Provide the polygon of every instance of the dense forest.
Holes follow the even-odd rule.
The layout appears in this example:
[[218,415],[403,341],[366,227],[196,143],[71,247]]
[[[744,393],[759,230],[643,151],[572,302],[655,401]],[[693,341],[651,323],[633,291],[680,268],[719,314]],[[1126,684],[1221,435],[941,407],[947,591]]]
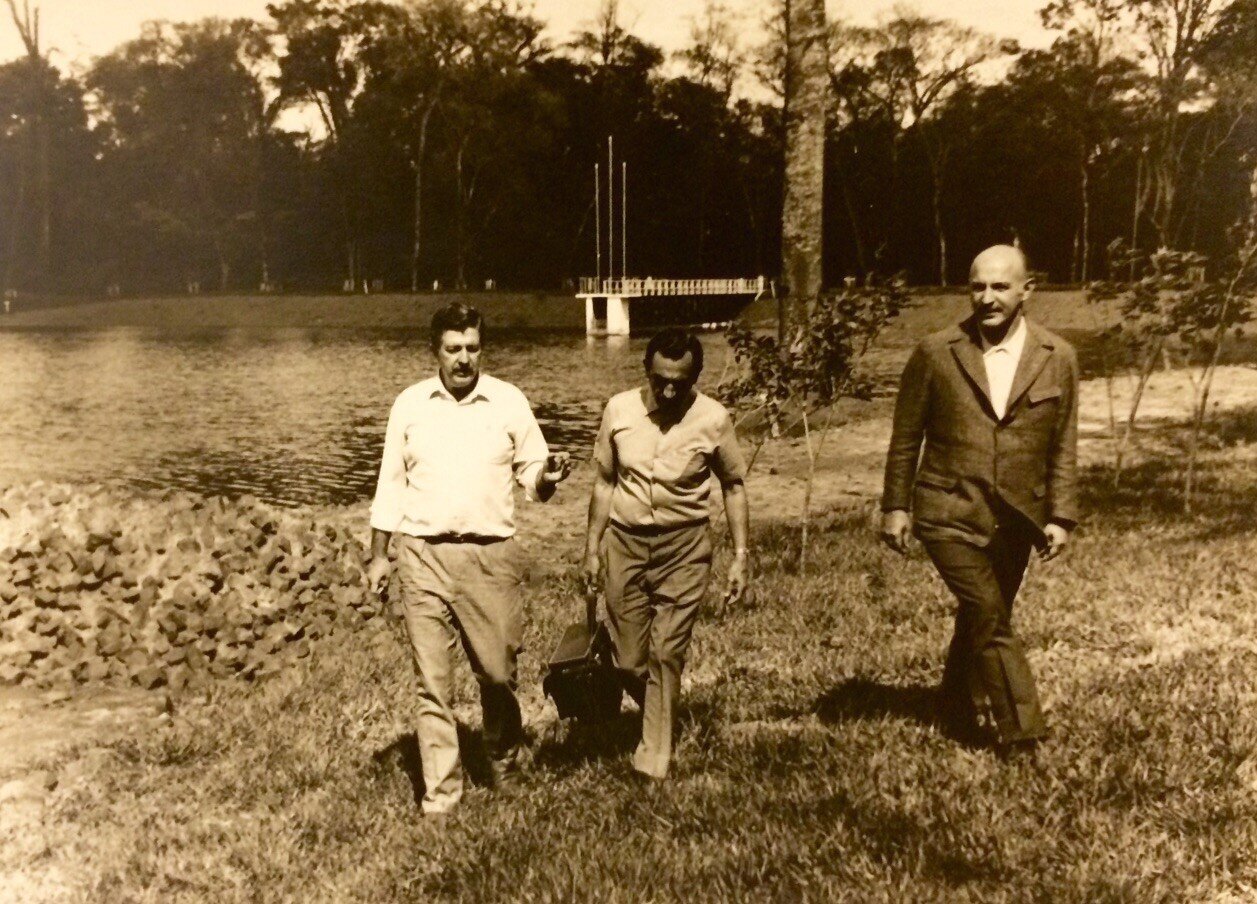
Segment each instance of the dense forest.
[[[545,39],[544,24],[512,0],[285,0],[268,5],[268,19],[146,23],[135,38],[73,72],[46,49],[32,0],[3,0],[27,53],[0,66],[0,281],[5,289],[53,293],[328,290],[366,283],[392,290],[477,287],[560,290],[595,270],[595,166],[607,215],[608,137],[613,137],[616,220],[616,272],[673,277],[777,274],[780,270],[787,3],[768,3],[756,44],[717,0],[692,22],[690,45],[670,55],[629,32],[609,0],[590,29],[563,42]],[[963,281],[969,257],[987,243],[1017,239],[1052,282],[1078,282],[1104,275],[1107,246],[1116,238],[1143,248],[1170,247],[1217,254],[1246,203],[1257,156],[1257,0],[1052,0],[1040,13],[1053,42],[1040,50],[898,7],[872,28],[830,22],[825,154],[825,279],[903,270],[916,285]]]

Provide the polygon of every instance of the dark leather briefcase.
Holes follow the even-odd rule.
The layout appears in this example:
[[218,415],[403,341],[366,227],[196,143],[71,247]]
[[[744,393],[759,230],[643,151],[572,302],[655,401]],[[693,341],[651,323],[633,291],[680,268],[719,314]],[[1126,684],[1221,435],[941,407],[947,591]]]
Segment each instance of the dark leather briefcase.
[[587,620],[568,626],[550,658],[543,681],[543,692],[553,699],[561,719],[574,718],[581,721],[597,722],[613,718],[620,713],[622,692],[618,676],[612,665],[610,636],[605,626],[596,621],[591,607]]

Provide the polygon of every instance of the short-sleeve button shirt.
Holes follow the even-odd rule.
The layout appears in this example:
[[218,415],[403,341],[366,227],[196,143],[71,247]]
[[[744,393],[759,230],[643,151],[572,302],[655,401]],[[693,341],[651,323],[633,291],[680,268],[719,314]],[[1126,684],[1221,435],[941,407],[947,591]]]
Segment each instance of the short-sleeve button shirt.
[[648,386],[619,393],[607,402],[594,450],[595,461],[602,472],[616,475],[610,515],[612,521],[628,528],[681,526],[710,519],[710,479],[713,475],[723,484],[744,480],[746,468],[729,412],[718,401],[697,392],[681,419],[667,427],[660,417]]

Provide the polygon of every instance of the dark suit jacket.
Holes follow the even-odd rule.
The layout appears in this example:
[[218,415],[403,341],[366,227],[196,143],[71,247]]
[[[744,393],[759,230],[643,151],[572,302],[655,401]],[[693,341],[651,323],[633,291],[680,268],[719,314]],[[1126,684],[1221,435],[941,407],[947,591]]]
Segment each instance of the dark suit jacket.
[[1076,468],[1078,370],[1075,352],[1067,342],[1028,320],[1026,340],[1003,419],[997,419],[991,404],[986,374],[975,325],[968,321],[923,339],[903,370],[886,467],[882,510],[911,510],[915,532],[921,539],[956,539],[986,545],[996,529],[995,503],[1001,499],[1025,515],[1040,533],[1049,521],[1071,527],[1077,521]]

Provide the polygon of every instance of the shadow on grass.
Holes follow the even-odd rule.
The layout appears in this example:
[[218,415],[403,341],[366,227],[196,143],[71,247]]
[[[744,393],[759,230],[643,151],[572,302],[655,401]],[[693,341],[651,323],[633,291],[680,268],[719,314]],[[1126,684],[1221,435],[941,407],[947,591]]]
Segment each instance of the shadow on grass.
[[[416,734],[410,732],[398,736],[391,743],[372,754],[372,759],[381,773],[402,772],[410,782],[415,803],[420,805],[426,790],[422,766],[422,757]],[[493,767],[480,733],[458,722],[457,727],[461,761],[465,775],[473,785],[487,787],[493,784]]]
[[979,732],[973,720],[948,710],[944,705],[940,688],[936,686],[890,684],[859,677],[845,680],[819,697],[812,710],[823,724],[831,725],[854,721],[873,721],[889,718],[913,722],[936,729],[963,746],[973,748],[984,747],[987,741]]
[[533,762],[540,767],[562,771],[590,762],[625,755],[636,747],[641,731],[641,716],[635,710],[627,710],[606,721],[588,722],[573,719],[564,724],[559,735],[544,739],[538,747]]
[[830,724],[851,721],[876,720],[887,716],[932,725],[939,723],[940,701],[936,687],[921,685],[892,685],[865,678],[849,678],[822,694],[814,704],[814,712],[823,723]]

